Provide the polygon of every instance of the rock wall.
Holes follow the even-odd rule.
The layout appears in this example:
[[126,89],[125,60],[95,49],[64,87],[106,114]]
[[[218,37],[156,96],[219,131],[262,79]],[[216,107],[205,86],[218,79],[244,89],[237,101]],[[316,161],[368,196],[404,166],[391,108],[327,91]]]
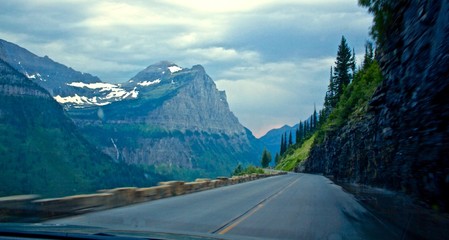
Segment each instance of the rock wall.
[[355,182],[384,187],[405,192],[419,197],[430,203],[434,208],[447,210],[449,206],[449,99],[447,95],[449,91],[449,37],[449,0],[435,1],[413,0],[411,1],[389,1],[392,7],[391,23],[385,30],[385,39],[379,43],[377,57],[383,72],[384,80],[377,90],[369,104],[369,110],[361,121],[347,123],[344,127],[327,135],[323,143],[313,148],[309,158],[305,164],[305,171],[333,175],[337,180]]
[[186,86],[180,88],[174,97],[164,102],[160,107],[149,113],[146,119],[147,124],[156,125],[163,128],[171,130],[179,130],[183,132],[188,130],[193,131],[199,131],[211,133],[225,134],[231,136],[235,134],[240,135],[245,135],[246,133],[244,128],[235,116],[231,111],[227,102],[226,93],[218,90],[214,82],[206,73],[202,66],[198,65],[192,67],[192,78]]

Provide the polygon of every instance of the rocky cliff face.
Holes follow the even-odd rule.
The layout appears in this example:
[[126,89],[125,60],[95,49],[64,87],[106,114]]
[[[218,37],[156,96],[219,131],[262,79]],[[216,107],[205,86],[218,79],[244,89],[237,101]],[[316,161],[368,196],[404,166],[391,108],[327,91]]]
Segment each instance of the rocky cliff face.
[[380,42],[378,58],[385,79],[372,98],[368,112],[361,121],[348,123],[342,128],[328,135],[323,143],[313,148],[305,165],[305,172],[318,172],[334,175],[336,179],[375,185],[403,191],[417,196],[430,202],[434,207],[447,209],[449,205],[449,102],[447,96],[449,89],[449,46],[446,41],[449,37],[449,1],[423,1],[413,0],[411,1],[387,1],[390,8],[391,20],[385,31],[385,39]]
[[[229,108],[224,90],[218,91],[214,82],[206,73],[203,67],[198,65],[191,68],[182,68],[173,63],[165,61],[151,65],[123,84],[113,84],[104,82],[89,74],[79,72],[53,61],[47,57],[40,57],[14,44],[0,39],[0,59],[3,59],[33,82],[47,89],[58,102],[63,106],[71,118],[89,141],[116,161],[165,169],[179,169],[189,177],[222,175],[229,174],[238,163],[258,163],[261,145],[251,132],[241,125]],[[10,88],[3,91],[14,93],[21,90]],[[184,177],[175,174],[171,177]]]
[[198,65],[191,68],[182,68],[172,63],[166,62],[161,62],[150,66],[121,86],[126,89],[134,89],[138,95],[136,99],[111,103],[106,106],[69,109],[69,113],[87,137],[118,161],[156,167],[181,168],[197,176],[204,175],[209,176],[227,174],[240,162],[245,164],[258,162],[261,146],[252,134],[240,124],[238,120],[230,110],[224,92],[218,91],[214,82],[206,73],[203,67]]
[[188,130],[193,131],[201,131],[213,134],[218,134],[235,135],[246,134],[244,127],[240,124],[238,120],[230,110],[227,102],[226,93],[223,91],[218,91],[214,82],[206,73],[201,65],[193,66],[191,70],[186,70],[177,74],[186,74],[190,75],[189,83],[180,89],[174,97],[166,101],[159,107],[147,115],[146,120],[147,123],[159,126],[171,130],[179,130],[183,132]]

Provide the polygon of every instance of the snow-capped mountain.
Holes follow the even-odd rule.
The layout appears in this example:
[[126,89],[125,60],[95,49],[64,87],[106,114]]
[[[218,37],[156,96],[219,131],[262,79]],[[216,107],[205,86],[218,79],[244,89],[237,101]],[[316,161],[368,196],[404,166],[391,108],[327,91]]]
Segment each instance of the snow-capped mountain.
[[47,56],[40,57],[17,45],[0,39],[0,58],[30,79],[47,90],[56,100],[67,108],[76,107],[76,108],[94,106],[102,106],[125,99],[136,98],[138,94],[133,88],[129,89],[124,89],[118,84],[104,83],[97,77],[87,73],[83,73],[61,64],[54,61]]
[[155,167],[169,172],[173,171],[191,177],[227,175],[239,164],[257,164],[262,148],[261,144],[250,131],[240,124],[236,116],[230,111],[225,92],[217,89],[214,82],[201,65],[196,65],[190,68],[184,68],[165,60],[149,66],[121,84],[106,83],[89,74],[79,72],[53,61],[47,57],[39,57],[16,45],[0,40],[0,57],[12,65],[19,71],[27,75],[29,80],[35,82],[48,90],[57,102],[63,105],[68,114],[86,138],[93,144],[116,161]]

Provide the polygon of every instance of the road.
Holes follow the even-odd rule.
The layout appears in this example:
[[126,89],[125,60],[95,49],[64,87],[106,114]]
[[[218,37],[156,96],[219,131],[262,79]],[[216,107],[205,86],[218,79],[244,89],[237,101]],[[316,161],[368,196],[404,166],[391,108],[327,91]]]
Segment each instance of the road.
[[343,239],[399,239],[398,233],[376,218],[357,202],[353,196],[347,193],[328,179],[320,175],[300,174],[290,174],[273,177],[196,193],[180,196],[124,207],[67,218],[50,221],[47,223],[103,227],[109,229],[162,232],[193,234],[229,239]]

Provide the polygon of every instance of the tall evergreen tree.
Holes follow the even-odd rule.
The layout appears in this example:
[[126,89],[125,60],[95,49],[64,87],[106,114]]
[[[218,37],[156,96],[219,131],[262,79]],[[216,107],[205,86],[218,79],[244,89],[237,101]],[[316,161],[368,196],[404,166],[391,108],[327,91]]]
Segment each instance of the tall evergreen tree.
[[363,62],[363,66],[361,67],[365,68],[371,65],[371,64],[374,60],[374,53],[373,46],[372,42],[368,41],[365,44],[365,54]]
[[263,153],[262,154],[261,165],[263,168],[267,168],[269,165],[269,164],[272,160],[272,159],[271,155],[269,151],[266,150],[268,149],[264,149]]
[[303,137],[303,124],[301,120],[300,122],[297,130],[296,143],[300,143],[302,141]]
[[313,124],[313,128],[314,130],[317,129],[318,122],[318,118],[316,109],[316,105],[314,103],[314,111],[312,116]]
[[295,131],[295,143],[299,143],[300,142],[299,135],[299,126]]
[[318,128],[320,128],[324,122],[324,117],[323,115],[324,109],[320,109],[322,110],[319,110],[318,115]]
[[285,131],[284,136],[284,140],[283,153],[285,153],[288,147],[287,143],[288,145],[287,138],[287,134]]
[[326,117],[327,117],[336,105],[336,102],[337,86],[335,82],[335,78],[333,72],[333,68],[331,65],[330,70],[330,75],[328,89],[326,93],[324,102],[324,106]]
[[309,128],[308,124],[309,126],[309,122],[307,119],[304,123],[304,138],[305,140],[308,136],[309,132]]
[[280,155],[284,155],[283,154],[285,151],[284,147],[285,143],[284,135],[283,133],[281,137],[280,152],[279,151]]
[[292,132],[290,131],[288,143],[288,146],[291,146],[293,143],[292,136]]
[[275,159],[275,164],[278,165],[280,163],[281,159],[280,155],[277,153],[276,152]]
[[353,47],[352,51],[351,64],[351,73],[352,71],[351,77],[351,81],[353,81],[355,76],[356,70],[356,62],[355,51]]
[[351,51],[344,36],[342,36],[340,45],[339,45],[336,59],[335,64],[334,72],[335,82],[337,88],[337,92],[335,95],[337,102],[343,91],[343,90],[350,82],[351,78],[351,74],[350,69],[351,71],[353,63]]

